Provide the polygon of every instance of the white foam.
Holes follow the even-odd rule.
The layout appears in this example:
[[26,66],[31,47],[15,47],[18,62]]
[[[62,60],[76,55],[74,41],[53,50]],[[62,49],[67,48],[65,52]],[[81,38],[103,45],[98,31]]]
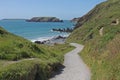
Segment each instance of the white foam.
[[63,35],[63,37],[68,37],[70,34],[71,33]]
[[41,41],[50,40],[59,36],[67,37],[71,34],[65,34],[63,35],[58,35],[47,37],[41,37],[34,39],[30,40],[33,42],[37,41]]
[[52,37],[40,37],[38,38],[30,40],[33,42],[38,41],[43,41],[48,40],[54,38]]

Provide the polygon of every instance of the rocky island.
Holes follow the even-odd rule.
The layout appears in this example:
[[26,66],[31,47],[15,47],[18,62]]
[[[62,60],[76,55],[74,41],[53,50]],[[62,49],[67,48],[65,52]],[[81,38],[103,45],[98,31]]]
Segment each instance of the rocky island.
[[63,22],[63,20],[58,19],[60,18],[52,17],[34,17],[28,20],[25,21],[29,22]]

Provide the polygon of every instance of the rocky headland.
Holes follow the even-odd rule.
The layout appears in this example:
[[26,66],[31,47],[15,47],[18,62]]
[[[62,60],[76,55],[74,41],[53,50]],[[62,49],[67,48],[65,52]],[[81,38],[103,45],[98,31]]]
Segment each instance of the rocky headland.
[[79,18],[74,18],[70,21],[72,22],[76,22],[76,24],[79,20]]

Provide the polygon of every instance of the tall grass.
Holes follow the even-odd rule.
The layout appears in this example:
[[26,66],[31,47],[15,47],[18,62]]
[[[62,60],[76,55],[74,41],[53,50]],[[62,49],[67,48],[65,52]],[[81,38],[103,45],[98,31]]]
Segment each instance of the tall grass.
[[19,37],[6,31],[2,28],[0,26],[0,80],[47,80],[55,70],[56,70],[62,65],[64,58],[64,54],[69,51],[73,49],[69,44],[60,44],[62,45],[57,44],[53,46],[41,45],[33,43],[21,37]]
[[[92,73],[92,79],[90,80],[120,80],[120,62],[119,64],[120,58],[120,9],[119,11],[120,5],[120,1],[118,0],[107,0],[107,1],[100,4],[99,4],[87,14],[81,18],[80,19],[77,26],[78,28],[75,30],[73,32],[70,36],[69,35],[68,42],[75,42],[80,43],[85,45],[84,50],[80,54],[84,60],[90,68]],[[112,22],[116,20],[117,19],[119,20],[119,24],[115,25],[112,25]],[[103,28],[102,35],[103,33],[102,37],[99,32],[99,31],[102,27]],[[78,24],[81,23],[81,19],[85,19],[82,22],[82,26]]]

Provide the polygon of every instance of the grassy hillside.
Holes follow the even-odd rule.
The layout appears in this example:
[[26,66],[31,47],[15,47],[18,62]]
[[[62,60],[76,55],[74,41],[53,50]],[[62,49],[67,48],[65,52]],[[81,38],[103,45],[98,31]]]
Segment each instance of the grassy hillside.
[[75,42],[80,43],[85,45],[85,47],[81,54],[80,54],[83,58],[86,63],[87,63],[90,68],[92,72],[92,80],[120,80],[120,60],[120,0],[109,0],[107,1],[102,3],[98,5],[87,14],[80,18],[79,19],[78,24],[77,22],[76,28],[72,34],[69,37],[67,41],[70,42]]
[[63,58],[64,53],[68,52],[70,50],[74,48],[66,44],[62,45],[58,45],[56,44],[55,46],[39,45],[31,42],[27,40],[17,36],[8,32],[2,28],[0,26],[0,80],[47,80],[54,71],[62,64],[63,60],[64,56]]

